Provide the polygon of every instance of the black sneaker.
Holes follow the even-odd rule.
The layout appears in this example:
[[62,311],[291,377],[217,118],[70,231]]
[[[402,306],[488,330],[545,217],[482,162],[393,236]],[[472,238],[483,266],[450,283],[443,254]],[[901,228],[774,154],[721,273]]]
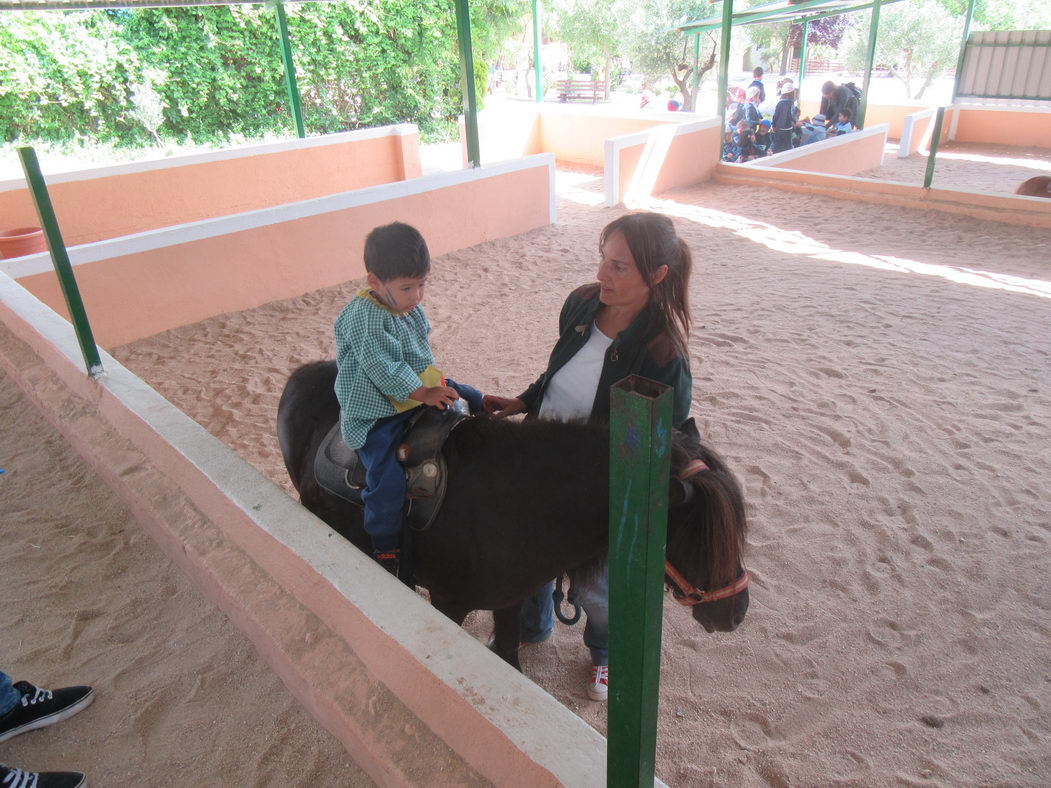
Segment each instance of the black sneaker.
[[[73,716],[88,706],[93,700],[93,689],[89,686],[75,686],[52,690],[41,689],[25,681],[18,681],[13,686],[23,696],[13,709],[0,717],[0,742],[31,730],[49,726]],[[9,788],[8,784],[0,780],[0,787]],[[23,783],[12,783],[19,786]],[[30,781],[26,786],[32,786]]]
[[0,764],[0,785],[4,788],[84,788],[86,784],[84,774],[77,772],[44,772],[38,773],[28,772]]
[[392,549],[390,550],[374,550],[373,555],[374,559],[385,569],[394,576],[398,577],[400,561],[400,549]]

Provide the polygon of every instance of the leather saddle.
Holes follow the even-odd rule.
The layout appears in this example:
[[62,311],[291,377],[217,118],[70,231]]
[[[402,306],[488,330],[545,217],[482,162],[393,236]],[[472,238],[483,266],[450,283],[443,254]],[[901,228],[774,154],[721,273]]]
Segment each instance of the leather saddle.
[[[405,518],[405,524],[414,530],[421,531],[429,527],[440,509],[446,492],[448,473],[447,464],[440,450],[450,434],[467,416],[449,407],[442,411],[422,405],[407,423],[405,434],[395,453],[406,472],[408,509]],[[314,465],[315,478],[320,486],[329,493],[358,506],[363,506],[362,493],[365,487],[365,469],[356,452],[344,443],[338,421],[324,438],[315,456]]]

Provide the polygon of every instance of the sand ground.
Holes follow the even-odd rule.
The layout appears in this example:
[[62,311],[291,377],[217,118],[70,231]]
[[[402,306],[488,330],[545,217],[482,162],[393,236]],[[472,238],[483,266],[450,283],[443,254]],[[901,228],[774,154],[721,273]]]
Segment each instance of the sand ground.
[[[1051,783],[1051,600],[1051,480],[1050,233],[932,212],[924,213],[756,188],[713,184],[667,194],[653,206],[670,214],[694,252],[692,357],[694,410],[702,431],[738,473],[745,489],[751,523],[748,564],[753,576],[751,611],[738,632],[707,636],[678,606],[666,604],[657,774],[671,785],[1043,786]],[[557,225],[437,258],[427,298],[437,359],[446,371],[489,392],[515,395],[543,369],[565,293],[595,276],[598,230],[622,211],[605,209],[593,175],[562,173]],[[129,367],[290,493],[274,433],[276,406],[285,377],[297,364],[332,355],[331,323],[359,283],[351,283],[180,328],[112,351]],[[587,658],[578,629],[560,627],[550,642],[523,650],[525,673],[603,732],[606,710],[583,695]],[[487,616],[476,612],[467,624],[478,637],[487,636]]]
[[[1051,175],[1051,150],[1043,148],[971,143],[950,142],[939,146],[936,157],[932,187],[987,192],[1013,193],[1021,182],[1038,175]],[[889,145],[883,163],[880,167],[859,173],[859,177],[896,181],[913,184],[923,184],[929,159],[926,154],[915,154],[906,158],[897,158],[897,145]]]
[[85,683],[95,686],[96,701],[77,716],[48,729],[30,732],[0,744],[0,761],[26,770],[83,770],[93,788],[217,786],[367,786],[373,784],[332,737],[308,715],[225,616],[201,596],[124,509],[94,472],[38,413],[10,378],[0,372],[0,511],[2,578],[0,589],[0,670],[49,688]]

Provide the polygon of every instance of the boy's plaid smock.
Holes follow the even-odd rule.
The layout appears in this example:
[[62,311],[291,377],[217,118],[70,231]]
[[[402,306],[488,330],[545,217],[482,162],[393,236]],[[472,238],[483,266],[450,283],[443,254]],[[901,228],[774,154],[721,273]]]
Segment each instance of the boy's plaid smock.
[[364,445],[368,433],[378,419],[391,416],[421,404],[406,398],[422,385],[440,385],[440,373],[432,367],[433,359],[428,340],[430,326],[423,308],[418,305],[409,312],[396,312],[380,302],[367,290],[361,289],[340,314],[334,325],[338,371],[335,384],[335,392],[341,408],[341,433],[348,446],[355,449]]

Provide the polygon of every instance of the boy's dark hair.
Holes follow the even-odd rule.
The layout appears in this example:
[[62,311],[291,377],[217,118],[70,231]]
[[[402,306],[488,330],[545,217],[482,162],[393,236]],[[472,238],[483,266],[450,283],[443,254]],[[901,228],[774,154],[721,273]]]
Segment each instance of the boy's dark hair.
[[426,243],[419,231],[409,225],[398,221],[372,229],[365,241],[364,259],[366,270],[376,276],[382,281],[388,281],[402,277],[418,278],[426,276],[430,269],[430,254]]
[[753,77],[758,79],[762,77],[764,73],[763,67],[755,67],[753,71]]
[[842,109],[838,111],[840,115],[844,116],[847,122],[852,122],[852,112],[848,109]]

